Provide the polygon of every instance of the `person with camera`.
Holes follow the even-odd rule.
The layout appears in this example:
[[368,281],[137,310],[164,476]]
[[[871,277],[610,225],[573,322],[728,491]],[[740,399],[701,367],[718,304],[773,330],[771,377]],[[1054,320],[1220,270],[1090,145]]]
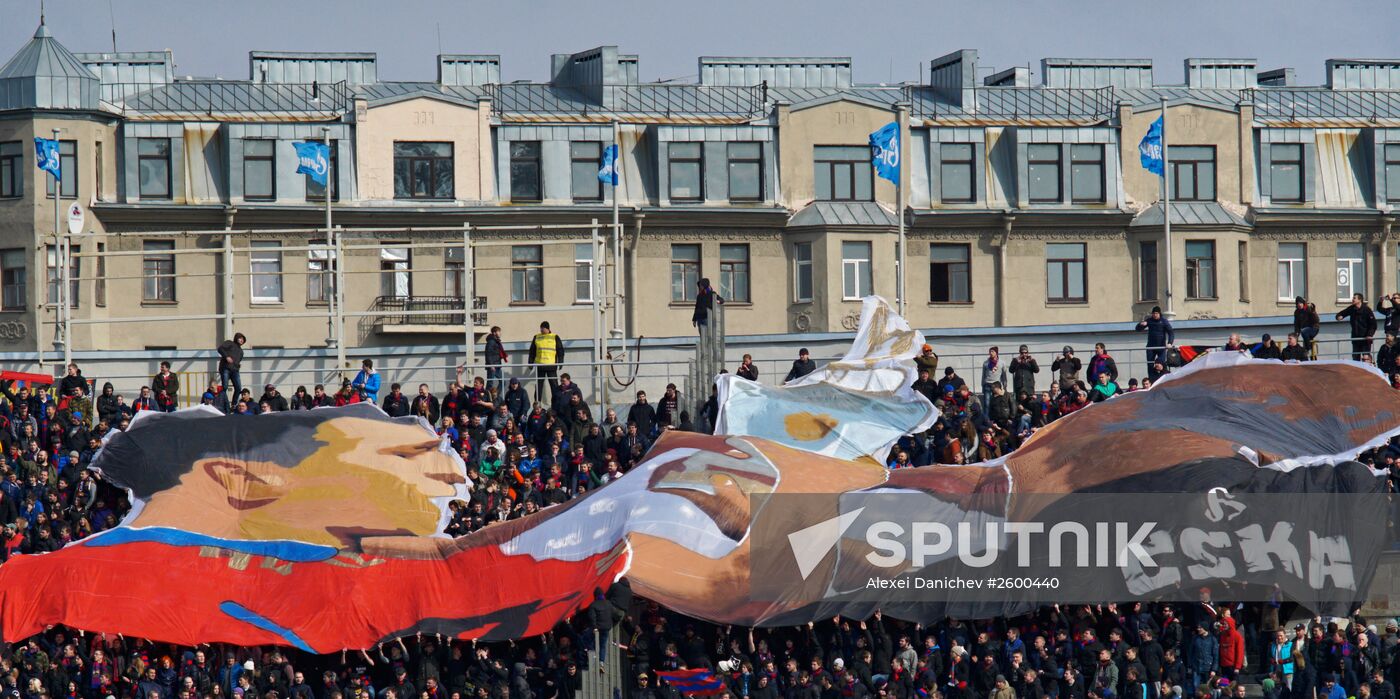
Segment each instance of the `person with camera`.
[[1160,306],[1154,306],[1149,314],[1137,324],[1136,330],[1140,332],[1147,331],[1147,355],[1146,360],[1149,366],[1158,361],[1167,364],[1167,349],[1173,345],[1175,339],[1174,330],[1169,320],[1163,316]]
[[1066,344],[1062,350],[1062,354],[1052,364],[1051,371],[1056,374],[1059,387],[1062,393],[1067,393],[1071,391],[1079,380],[1079,373],[1083,367],[1080,359],[1074,356],[1073,348]]

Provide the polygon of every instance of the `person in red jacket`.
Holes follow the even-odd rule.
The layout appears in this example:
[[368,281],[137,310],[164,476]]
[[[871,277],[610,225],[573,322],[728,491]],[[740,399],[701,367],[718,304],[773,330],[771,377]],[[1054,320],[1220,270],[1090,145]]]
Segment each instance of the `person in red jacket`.
[[1221,609],[1222,616],[1216,625],[1219,630],[1219,647],[1221,672],[1223,676],[1234,682],[1243,668],[1245,661],[1245,645],[1243,636],[1238,629],[1229,608]]

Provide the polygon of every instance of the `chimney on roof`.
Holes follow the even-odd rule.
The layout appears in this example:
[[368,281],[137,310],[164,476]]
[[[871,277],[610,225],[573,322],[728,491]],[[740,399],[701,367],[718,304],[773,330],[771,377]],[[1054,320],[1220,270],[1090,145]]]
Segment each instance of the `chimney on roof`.
[[1291,68],[1280,68],[1267,71],[1262,71],[1257,74],[1257,84],[1262,87],[1291,87],[1296,85],[1296,78],[1295,69]]
[[1240,89],[1257,87],[1257,59],[1247,59],[1187,58],[1184,62],[1184,67],[1187,86],[1191,88]]
[[438,70],[438,83],[447,86],[476,86],[500,82],[500,55],[439,54],[437,58]]
[[978,54],[976,50],[962,49],[934,59],[930,63],[929,86],[959,106],[974,104],[975,98],[972,91],[976,88],[976,73]]
[[983,84],[989,87],[1030,87],[1029,69],[1024,66],[1018,66],[1001,71],[988,76],[984,79]]
[[638,71],[638,57],[634,55],[619,55],[617,46],[603,46],[572,54],[554,54],[551,58],[551,85],[578,88],[601,106],[611,109],[615,91],[606,88],[620,85],[635,84]]

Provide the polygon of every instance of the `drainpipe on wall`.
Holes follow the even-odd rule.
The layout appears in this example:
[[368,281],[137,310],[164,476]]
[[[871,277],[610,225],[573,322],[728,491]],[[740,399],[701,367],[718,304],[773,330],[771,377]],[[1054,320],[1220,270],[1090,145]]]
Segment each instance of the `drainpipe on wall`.
[[[232,339],[234,332],[234,308],[235,296],[233,282],[235,276],[232,271],[233,259],[233,236],[225,233],[223,240],[222,260],[224,267],[222,278],[222,295],[223,299],[222,328],[223,340]],[[232,231],[237,208],[232,206],[225,206],[224,212],[225,220],[225,231]]]
[[1377,252],[1380,263],[1377,267],[1379,272],[1377,282],[1375,299],[1386,294],[1387,280],[1393,279],[1392,270],[1396,257],[1388,254],[1389,243],[1395,218],[1390,211],[1386,211],[1381,218],[1381,228],[1376,238]]
[[640,236],[645,215],[634,206],[633,211],[634,228],[628,245],[625,278],[626,289],[625,296],[627,300],[626,309],[626,331],[623,337],[632,338],[638,337],[637,320],[637,310],[639,298],[636,291],[635,274]]
[[996,326],[1004,326],[1008,323],[1008,308],[1007,249],[1015,216],[1007,213],[1002,217],[1003,228],[999,237],[995,238],[993,242],[997,249],[997,291]]

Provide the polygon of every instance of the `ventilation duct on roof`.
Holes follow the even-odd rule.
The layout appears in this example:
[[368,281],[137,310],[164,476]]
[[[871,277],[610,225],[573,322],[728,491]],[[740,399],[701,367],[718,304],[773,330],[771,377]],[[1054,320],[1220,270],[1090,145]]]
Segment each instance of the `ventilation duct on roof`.
[[1231,59],[1187,58],[1184,63],[1187,86],[1192,88],[1241,89],[1257,87],[1257,61],[1253,59]]
[[438,83],[442,85],[457,86],[476,86],[500,82],[500,55],[439,54],[437,58],[438,68]]
[[700,84],[719,86],[752,86],[767,82],[770,87],[783,88],[846,88],[852,85],[852,63],[850,58],[834,57],[700,57],[699,62]]
[[260,83],[289,84],[331,83],[344,82],[353,85],[373,84],[377,82],[377,58],[375,53],[338,53],[253,51],[249,53],[250,67],[250,80]]
[[1110,87],[1130,89],[1153,87],[1153,64],[1151,59],[1093,59],[1047,58],[1042,60],[1042,73],[1045,86],[1059,88],[1095,88]]
[[1327,77],[1327,87],[1334,89],[1400,89],[1400,59],[1328,59],[1326,63]]

